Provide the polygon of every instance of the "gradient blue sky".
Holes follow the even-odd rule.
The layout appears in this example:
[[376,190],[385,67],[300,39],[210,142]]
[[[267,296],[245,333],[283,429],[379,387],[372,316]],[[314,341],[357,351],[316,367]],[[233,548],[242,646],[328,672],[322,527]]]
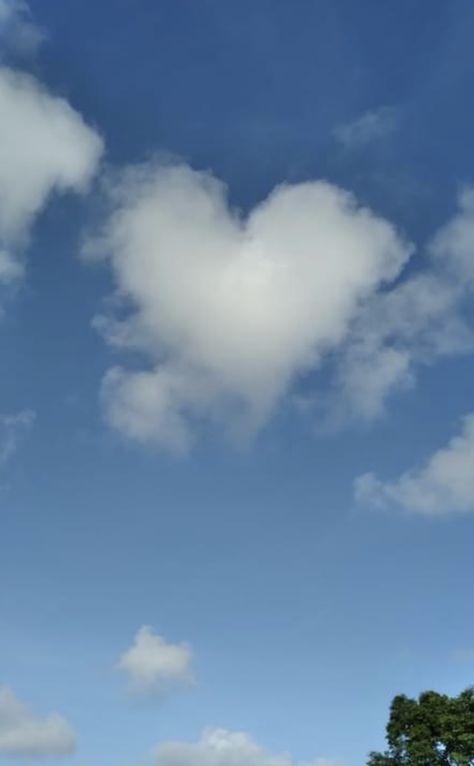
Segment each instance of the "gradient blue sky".
[[[3,0],[14,16],[0,36],[1,66],[29,72],[52,94],[61,95],[104,141],[104,152],[85,194],[55,194],[46,199],[14,257],[26,260],[24,278],[2,287],[0,410],[0,680],[41,718],[56,710],[75,728],[79,747],[63,761],[74,766],[129,766],[150,763],[152,748],[168,740],[196,742],[206,726],[244,732],[273,754],[289,752],[297,763],[326,757],[350,766],[362,765],[369,750],[382,747],[389,702],[395,693],[416,694],[427,687],[455,694],[474,680],[473,586],[474,438],[462,419],[472,411],[474,366],[469,285],[474,273],[474,205],[459,213],[459,193],[474,182],[473,3],[469,0],[118,0],[29,0],[31,14]],[[343,340],[326,351],[322,363],[291,370],[291,379],[251,438],[235,446],[221,423],[208,424],[206,411],[198,411],[196,444],[184,454],[173,454],[157,437],[132,439],[110,414],[99,395],[102,377],[115,364],[141,366],[139,350],[119,352],[103,339],[91,320],[106,309],[117,280],[109,263],[84,263],[82,245],[107,219],[111,205],[103,186],[113,186],[122,167],[148,161],[154,154],[212,174],[227,184],[230,202],[246,214],[278,185],[324,180],[351,192],[417,247],[408,264],[389,284],[373,288],[380,295],[432,270],[457,297],[407,339],[389,328],[382,344],[409,350],[410,377],[389,391],[377,417],[360,418],[335,398],[338,364],[351,359],[352,327],[359,339],[379,315],[354,309]],[[115,665],[142,625],[149,625],[169,642],[190,644],[196,684],[164,695],[132,697]],[[436,466],[416,474],[441,449],[458,468],[440,480]],[[433,236],[455,219],[458,228],[433,259]],[[24,28],[42,30],[42,41],[20,45]],[[358,497],[353,482],[367,472],[374,475]],[[16,757],[0,752],[7,765]],[[463,444],[450,442],[464,432]]]

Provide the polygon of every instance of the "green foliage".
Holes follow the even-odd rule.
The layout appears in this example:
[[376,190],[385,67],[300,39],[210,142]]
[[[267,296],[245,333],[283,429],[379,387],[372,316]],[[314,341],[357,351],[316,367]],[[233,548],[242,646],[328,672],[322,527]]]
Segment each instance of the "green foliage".
[[400,695],[394,698],[391,705],[389,722],[386,729],[388,748],[383,754],[374,752],[370,754],[367,766],[474,766],[474,687],[466,690],[456,697],[451,697],[431,691],[422,693],[417,700]]

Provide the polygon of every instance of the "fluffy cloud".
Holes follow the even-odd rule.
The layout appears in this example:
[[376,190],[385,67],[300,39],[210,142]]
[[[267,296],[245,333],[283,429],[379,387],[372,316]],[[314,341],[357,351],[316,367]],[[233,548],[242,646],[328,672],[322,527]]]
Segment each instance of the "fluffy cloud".
[[31,410],[25,410],[13,415],[6,415],[0,416],[0,467],[6,463],[17,449],[20,443],[33,426],[35,415]]
[[[161,743],[155,750],[155,766],[295,766],[295,762],[289,754],[274,755],[259,745],[246,732],[236,732],[223,729],[207,729],[203,734],[200,740],[195,743],[190,743],[175,741]],[[325,758],[321,758],[311,762],[311,766],[337,766],[338,762]]]
[[281,186],[246,216],[229,208],[224,185],[208,174],[195,172],[185,165],[167,167],[154,163],[129,170],[110,187],[111,213],[101,236],[89,244],[86,253],[109,258],[117,284],[118,315],[98,316],[95,323],[113,346],[138,352],[146,361],[140,369],[117,367],[109,371],[103,383],[103,400],[108,421],[122,432],[143,442],[154,442],[180,451],[189,448],[195,426],[204,422],[229,426],[236,435],[251,433],[265,423],[280,399],[299,376],[318,367],[324,354],[339,346],[345,340],[351,322],[365,300],[381,285],[395,279],[412,251],[390,224],[358,205],[352,195],[323,181]]
[[27,240],[32,223],[54,191],[84,192],[95,170],[102,148],[102,142],[98,135],[85,124],[81,116],[63,99],[52,95],[34,78],[6,67],[0,67],[0,187],[0,284],[9,282],[22,274],[21,254]]
[[378,507],[388,507],[393,506],[417,513],[431,515],[442,515],[474,511],[474,413],[465,417],[462,432],[451,440],[447,446],[434,453],[423,467],[417,471],[410,471],[403,474],[394,482],[383,483],[370,472],[358,478],[355,483],[355,493],[359,502]]
[[186,644],[170,644],[162,637],[154,633],[150,627],[142,626],[136,634],[133,645],[121,656],[117,667],[128,675],[131,691],[141,694],[156,694],[161,695],[179,687],[188,686],[194,682],[191,666],[192,652]]
[[13,692],[8,687],[0,687],[0,754],[26,757],[59,756],[70,754],[75,750],[76,742],[75,734],[68,722],[62,717],[55,713],[43,718],[35,716],[26,705],[19,701]]

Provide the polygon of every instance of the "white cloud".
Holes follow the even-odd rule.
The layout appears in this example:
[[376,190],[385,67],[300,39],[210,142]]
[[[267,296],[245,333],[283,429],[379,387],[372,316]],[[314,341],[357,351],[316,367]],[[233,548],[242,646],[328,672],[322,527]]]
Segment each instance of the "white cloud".
[[411,365],[411,354],[405,349],[381,345],[371,345],[367,339],[358,339],[353,344],[349,344],[339,359],[333,385],[329,393],[320,401],[325,410],[322,420],[324,424],[332,429],[337,428],[353,419],[369,422],[384,414],[386,399],[396,390],[412,386],[414,381]]
[[357,501],[380,508],[394,506],[411,512],[429,515],[444,515],[474,511],[474,414],[470,414],[465,417],[461,434],[451,439],[447,446],[434,453],[420,470],[405,472],[394,482],[382,482],[371,473],[359,477],[354,484]]
[[280,186],[245,217],[228,207],[225,186],[208,174],[195,172],[185,165],[169,167],[154,163],[130,170],[110,189],[112,212],[99,239],[89,244],[86,252],[110,258],[120,298],[131,309],[124,319],[105,315],[95,320],[107,340],[116,347],[138,351],[146,361],[141,369],[113,368],[104,379],[103,399],[108,422],[127,435],[144,442],[154,442],[180,451],[189,448],[196,425],[208,422],[223,426],[247,435],[265,423],[279,401],[299,375],[317,368],[325,353],[341,345],[360,306],[382,284],[396,278],[411,252],[390,224],[358,205],[353,196],[325,182]]
[[334,131],[334,136],[338,142],[348,149],[360,149],[384,138],[394,132],[399,125],[401,113],[399,108],[394,106],[383,106],[376,109],[370,110],[348,123],[338,126]]
[[73,752],[76,746],[76,738],[73,730],[67,721],[61,716],[55,713],[43,718],[35,716],[26,705],[18,700],[14,693],[9,688],[2,686],[0,690],[0,754],[7,755],[28,757],[57,756],[67,755]]
[[333,385],[329,396],[325,399],[326,415],[334,426],[353,418],[370,421],[382,414],[388,397],[396,391],[413,386],[416,379],[416,368],[421,363],[430,364],[441,356],[466,353],[474,351],[474,333],[464,321],[460,312],[464,292],[460,285],[453,284],[442,275],[428,269],[402,282],[392,289],[375,295],[362,309],[353,324],[346,343],[337,358]]
[[[155,766],[296,766],[295,760],[288,754],[273,754],[255,742],[250,735],[244,732],[229,731],[224,729],[208,729],[203,732],[201,739],[194,743],[176,741],[164,742],[155,749]],[[321,758],[311,762],[311,766],[338,766],[339,762],[329,759]]]
[[332,426],[344,423],[351,418],[370,420],[384,412],[386,400],[394,392],[414,385],[418,364],[432,364],[441,356],[472,353],[474,349],[474,331],[464,314],[464,308],[474,289],[474,191],[466,189],[460,197],[458,211],[448,223],[438,231],[428,245],[422,269],[388,289],[376,293],[362,306],[352,325],[350,333],[335,360],[335,373],[330,394],[323,399],[326,418]]
[[14,453],[27,433],[31,430],[35,419],[35,413],[30,410],[24,410],[14,415],[4,415],[0,416],[0,467],[6,463]]
[[162,636],[158,635],[148,626],[142,626],[136,634],[133,645],[120,657],[117,668],[125,672],[128,676],[131,691],[140,694],[165,694],[176,688],[188,686],[195,683],[191,669],[192,652],[186,644],[176,644],[168,643]]
[[102,142],[98,135],[85,124],[81,116],[63,99],[52,95],[34,78],[6,67],[0,67],[0,206],[0,282],[8,282],[22,274],[21,256],[34,220],[54,191],[84,192],[95,170],[102,148]]

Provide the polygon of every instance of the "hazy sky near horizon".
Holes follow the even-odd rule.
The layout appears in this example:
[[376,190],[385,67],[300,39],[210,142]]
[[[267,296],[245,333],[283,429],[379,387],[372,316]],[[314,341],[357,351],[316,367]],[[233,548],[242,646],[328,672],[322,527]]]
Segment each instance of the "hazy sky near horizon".
[[472,613],[474,505],[474,153],[474,104],[472,99],[474,6],[470,0],[124,0],[87,3],[80,0],[0,0],[0,762],[97,766],[358,766],[382,741],[392,695],[433,688],[453,695],[474,681],[474,622]]

